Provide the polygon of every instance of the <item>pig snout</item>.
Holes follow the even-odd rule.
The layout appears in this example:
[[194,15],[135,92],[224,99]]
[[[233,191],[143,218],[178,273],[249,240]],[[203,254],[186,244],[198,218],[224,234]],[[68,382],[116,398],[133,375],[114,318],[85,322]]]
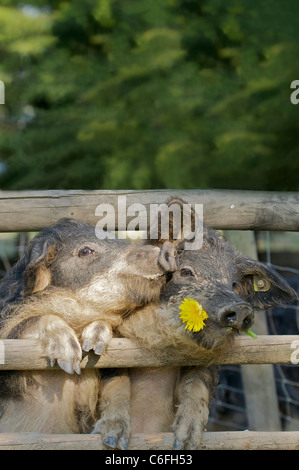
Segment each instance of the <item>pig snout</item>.
[[178,258],[178,256],[176,250],[174,246],[171,242],[165,241],[162,246],[160,252],[159,259],[158,261],[160,265],[166,272],[171,272],[169,273],[175,272],[178,268],[179,263]]
[[246,330],[252,326],[254,319],[254,313],[252,307],[248,303],[244,302],[239,302],[237,303],[232,303],[221,308],[218,313],[218,320],[219,324],[223,327],[227,327],[232,328],[239,330]]

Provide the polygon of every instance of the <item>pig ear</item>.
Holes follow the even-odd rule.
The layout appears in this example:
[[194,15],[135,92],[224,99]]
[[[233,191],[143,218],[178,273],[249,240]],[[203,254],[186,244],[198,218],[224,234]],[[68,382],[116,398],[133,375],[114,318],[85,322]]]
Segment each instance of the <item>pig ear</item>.
[[47,286],[51,284],[51,273],[49,267],[55,256],[55,245],[53,240],[41,238],[37,238],[32,241],[30,245],[27,253],[26,266],[23,277],[24,285],[24,294],[29,295],[44,290]]
[[299,299],[296,293],[283,278],[276,271],[262,263],[245,257],[240,257],[237,262],[239,280],[235,282],[234,289],[237,294],[252,305],[252,306],[260,309],[273,307],[287,303],[291,303]]
[[76,227],[83,227],[87,225],[86,223],[81,220],[74,218],[70,218],[66,217],[64,218],[60,218],[57,223],[57,224],[62,225],[68,225]]
[[177,250],[181,250],[185,248],[185,244],[186,240],[191,240],[195,238],[197,229],[202,227],[196,213],[192,207],[180,198],[175,197],[170,199],[167,203],[159,205],[159,210],[155,219],[150,221],[150,227],[147,233],[147,244],[153,244],[161,247],[165,241],[171,242]]

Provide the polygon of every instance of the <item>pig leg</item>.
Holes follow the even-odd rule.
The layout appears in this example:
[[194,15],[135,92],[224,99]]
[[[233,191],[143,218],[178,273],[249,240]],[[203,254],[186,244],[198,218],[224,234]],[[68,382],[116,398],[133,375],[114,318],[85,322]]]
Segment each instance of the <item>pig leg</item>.
[[66,372],[70,374],[76,373],[80,375],[80,364],[82,357],[82,353],[80,345],[75,333],[69,325],[61,318],[55,315],[43,315],[45,316],[33,318],[34,324],[30,326],[32,327],[25,329],[20,337],[40,340],[44,353],[50,360],[51,367],[53,366],[56,359],[59,366]]
[[94,349],[95,354],[100,355],[104,353],[108,344],[112,337],[112,329],[110,325],[103,321],[99,320],[91,323],[85,327],[81,335],[81,339],[82,349],[87,352]]
[[209,414],[209,404],[211,395],[215,388],[218,382],[218,375],[215,368],[209,368],[193,367],[183,370],[180,378],[177,384],[175,392],[177,402],[178,402],[176,415],[173,426],[173,430],[175,434],[174,449],[177,450],[183,449],[194,450],[200,447],[202,430],[207,423]]
[[102,435],[102,442],[107,446],[111,448],[118,448],[122,450],[127,450],[130,434],[130,380],[126,369],[112,370],[108,370],[102,373],[102,389],[100,399],[100,409],[101,417],[96,423],[92,433],[98,433]]

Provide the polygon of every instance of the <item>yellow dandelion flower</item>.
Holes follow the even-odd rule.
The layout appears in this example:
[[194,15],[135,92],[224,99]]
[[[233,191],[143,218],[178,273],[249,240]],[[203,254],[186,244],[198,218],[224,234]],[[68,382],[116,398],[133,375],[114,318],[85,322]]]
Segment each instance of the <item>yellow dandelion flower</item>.
[[180,317],[183,323],[187,323],[185,329],[188,329],[190,331],[198,332],[206,326],[204,322],[208,317],[207,313],[199,303],[195,300],[190,298],[188,299],[185,298],[182,302],[180,309],[181,310]]

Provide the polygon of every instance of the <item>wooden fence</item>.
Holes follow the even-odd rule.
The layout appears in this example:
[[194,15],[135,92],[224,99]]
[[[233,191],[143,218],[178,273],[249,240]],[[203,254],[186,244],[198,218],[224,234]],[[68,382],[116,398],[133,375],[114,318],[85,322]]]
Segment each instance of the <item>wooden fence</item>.
[[[207,191],[154,191],[54,191],[0,192],[0,232],[38,231],[44,227],[54,223],[61,217],[76,217],[94,225],[97,223],[96,208],[100,203],[111,204],[115,210],[116,230],[126,230],[126,208],[132,203],[142,203],[147,209],[152,204],[161,204],[174,195],[180,197],[189,203],[204,204],[204,222],[217,229],[236,230],[276,230],[299,231],[299,193],[289,193],[211,190]],[[143,350],[127,339],[113,339],[104,355],[100,357],[90,352],[83,357],[81,367],[95,367],[99,368],[124,367],[208,364],[212,354],[215,362],[221,364],[248,364],[262,365],[267,364],[290,364],[294,353],[299,344],[299,336],[294,335],[276,336],[268,336],[262,333],[256,340],[242,336],[236,340],[235,345],[225,357],[218,357],[209,352],[193,357],[158,358]],[[237,432],[205,432],[200,449],[299,449],[299,431],[283,432],[264,432],[245,431]],[[0,449],[98,449],[101,445],[101,437],[96,435],[67,435],[20,433],[0,434]],[[47,359],[43,357],[39,342],[31,340],[2,340],[0,344],[0,370],[50,369]],[[129,449],[168,450],[172,448],[173,440],[172,432],[152,435],[135,434],[131,436]],[[118,196],[126,196],[126,206],[118,204]]]
[[61,217],[77,217],[95,226],[99,219],[95,214],[96,208],[99,204],[111,204],[115,210],[116,220],[121,222],[115,227],[119,230],[126,230],[126,220],[123,206],[119,207],[119,196],[126,196],[127,206],[136,203],[143,203],[148,213],[150,204],[158,204],[163,203],[173,195],[180,197],[189,203],[204,204],[204,220],[206,224],[217,229],[256,230],[276,230],[299,231],[299,193],[269,192],[226,190],[203,190],[177,191],[161,190],[139,191],[56,191],[40,191],[0,192],[0,232],[36,231],[55,222]]

